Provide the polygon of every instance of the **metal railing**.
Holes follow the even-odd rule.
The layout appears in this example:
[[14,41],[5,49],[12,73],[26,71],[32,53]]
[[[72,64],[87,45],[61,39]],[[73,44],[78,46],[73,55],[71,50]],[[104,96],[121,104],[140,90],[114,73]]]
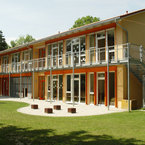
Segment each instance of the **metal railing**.
[[[27,61],[23,61],[15,63],[9,64],[2,64],[2,73],[10,73],[8,72],[14,73],[25,72],[34,71],[32,70],[38,71],[45,70],[62,68],[73,67],[73,59],[75,67],[88,66],[93,65],[97,66],[96,65],[106,64],[107,66],[107,59],[108,57],[107,52],[107,48],[105,47],[98,48],[94,47],[90,47],[89,50],[81,51],[77,52],[73,52],[73,54],[72,56],[72,52],[67,52],[64,54],[54,55],[56,56],[48,55],[47,57],[29,60]],[[128,61],[128,44],[118,44],[120,45],[108,46],[107,45],[109,52],[109,63],[123,63]],[[138,59],[143,61],[145,57],[145,50],[140,48],[142,47],[140,46],[137,47],[130,45],[130,56]],[[133,52],[135,51],[136,53]],[[142,51],[142,55],[141,53]]]

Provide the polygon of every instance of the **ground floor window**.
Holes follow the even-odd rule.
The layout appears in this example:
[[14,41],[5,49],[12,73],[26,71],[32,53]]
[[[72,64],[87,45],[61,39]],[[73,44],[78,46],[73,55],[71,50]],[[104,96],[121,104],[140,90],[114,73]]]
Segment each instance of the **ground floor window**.
[[90,73],[90,104],[94,104],[94,73]]
[[74,98],[74,100],[75,102],[80,103],[85,103],[86,88],[85,88],[86,86],[85,85],[86,75],[84,74],[75,74],[74,77],[74,96],[71,95],[73,95],[72,90],[73,92],[72,87],[73,79],[72,75],[67,75],[66,80],[67,85],[66,96],[66,100],[70,102],[72,102],[73,100],[73,96]]
[[[20,97],[20,93],[21,93],[21,97],[27,97],[31,98],[32,94],[32,77],[23,77],[21,78],[21,82],[20,81],[20,77],[16,77],[14,78],[10,78],[10,95],[13,97]],[[19,84],[21,83],[21,85]]]

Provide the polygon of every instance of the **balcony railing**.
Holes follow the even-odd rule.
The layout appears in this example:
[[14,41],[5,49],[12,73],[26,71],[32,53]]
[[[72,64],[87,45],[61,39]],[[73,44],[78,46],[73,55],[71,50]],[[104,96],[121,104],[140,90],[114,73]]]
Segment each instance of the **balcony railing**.
[[5,65],[4,63],[2,66],[2,72],[5,73],[10,73],[8,72],[15,73],[26,72],[37,71],[53,69],[65,68],[74,66],[73,65],[73,60],[74,62],[75,67],[87,66],[94,65],[107,64],[107,60],[108,56],[107,50],[110,50],[109,51],[109,63],[114,63],[127,62],[128,58],[127,52],[128,46],[128,44],[119,44],[121,45],[108,46],[108,49],[107,48],[107,47],[98,48],[94,47],[89,48],[89,50],[81,51],[77,52],[73,52],[73,54],[72,56],[72,52],[66,52],[65,54],[57,55],[53,56],[49,55],[47,57],[36,59],[25,61],[9,64]]

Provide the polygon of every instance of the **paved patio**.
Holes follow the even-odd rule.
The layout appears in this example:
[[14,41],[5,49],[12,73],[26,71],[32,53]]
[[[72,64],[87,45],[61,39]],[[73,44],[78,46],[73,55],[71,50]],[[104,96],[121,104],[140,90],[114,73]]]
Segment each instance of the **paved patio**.
[[[108,111],[107,107],[103,106],[88,105],[82,104],[75,104],[74,107],[76,108],[76,113],[68,113],[68,108],[72,108],[73,106],[72,104],[65,103],[58,101],[53,102],[49,102],[44,100],[40,100],[36,99],[33,101],[33,99],[25,98],[14,98],[4,97],[0,97],[0,101],[2,100],[9,101],[24,102],[30,104],[29,106],[21,108],[20,108],[16,111],[26,114],[34,115],[45,116],[61,117],[76,116],[88,116],[97,115],[113,113],[126,111],[127,110],[120,109],[110,106],[110,108]],[[61,110],[55,110],[53,109],[53,113],[51,114],[44,113],[44,108],[53,108],[54,104],[55,105],[61,105]],[[38,109],[31,109],[31,104],[38,104]]]

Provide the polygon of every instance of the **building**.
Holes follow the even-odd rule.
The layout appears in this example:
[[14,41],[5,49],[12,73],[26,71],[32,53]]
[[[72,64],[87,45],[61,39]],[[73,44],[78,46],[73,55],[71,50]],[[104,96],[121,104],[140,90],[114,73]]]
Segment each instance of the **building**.
[[5,50],[0,52],[0,96],[25,97],[50,100],[58,100],[66,102],[72,102],[98,105],[113,106],[120,108],[128,108],[128,104],[133,109],[142,107],[144,103],[144,81],[143,77],[145,74],[145,9],[137,11],[94,23],[54,35],[38,40],[29,43],[21,46]]

